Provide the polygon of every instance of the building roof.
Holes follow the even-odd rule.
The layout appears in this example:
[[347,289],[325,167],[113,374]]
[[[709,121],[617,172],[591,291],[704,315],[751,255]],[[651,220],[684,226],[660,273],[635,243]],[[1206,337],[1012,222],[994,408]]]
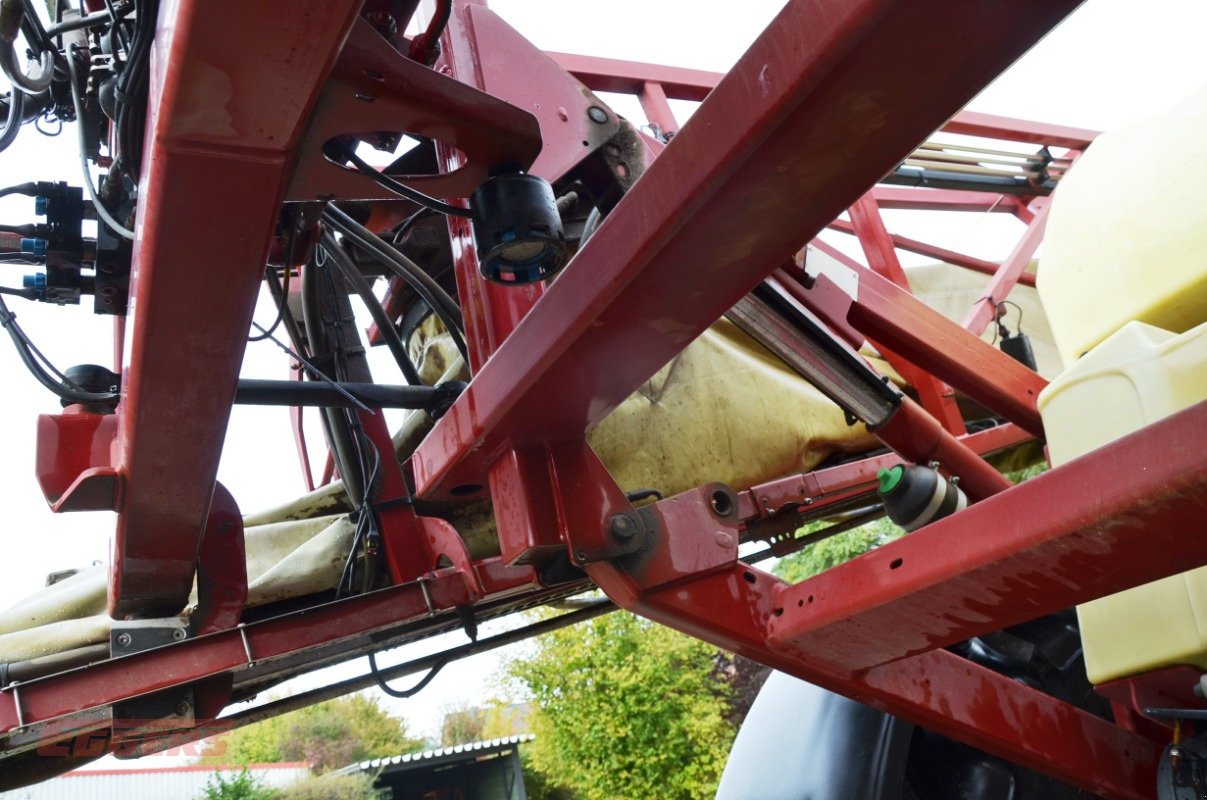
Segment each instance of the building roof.
[[[0,793],[0,800],[107,800],[117,797],[144,797],[156,800],[194,800],[201,795],[214,774],[221,773],[228,779],[239,773],[244,767],[187,765],[183,766],[119,769],[79,769],[34,785]],[[247,765],[247,770],[262,785],[269,788],[281,788],[310,774],[309,766],[304,762]]]
[[411,768],[455,761],[470,760],[515,746],[533,741],[536,737],[531,734],[523,734],[442,748],[437,748],[421,752],[404,754],[364,761],[341,769],[340,773],[392,770],[399,768]]
[[218,772],[225,773],[230,772],[237,773],[245,769],[251,773],[269,770],[296,770],[300,769],[309,770],[310,766],[307,761],[290,762],[251,763],[244,765],[235,764],[229,765],[210,765],[196,764],[161,767],[140,767],[109,769],[96,769],[82,768],[63,774],[61,778],[74,778],[107,775],[122,775],[164,773],[199,772],[212,773]]

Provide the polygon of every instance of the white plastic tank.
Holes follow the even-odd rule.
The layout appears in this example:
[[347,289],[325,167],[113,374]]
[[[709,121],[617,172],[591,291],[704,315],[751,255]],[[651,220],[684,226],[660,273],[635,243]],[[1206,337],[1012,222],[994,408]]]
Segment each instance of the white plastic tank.
[[[1038,403],[1044,421],[1050,460],[1055,467],[1207,398],[1207,322],[1179,335],[1138,322],[1129,322],[1065,371],[1041,393]],[[1096,684],[1175,664],[1191,664],[1207,670],[1207,568],[1201,568],[1078,606],[1088,678]],[[1154,624],[1154,609],[1160,609],[1160,624]],[[1202,432],[1207,446],[1207,431]]]
[[1048,223],[1036,285],[1047,312],[1056,343],[1066,368],[1130,320],[1135,319],[1179,334],[1207,319],[1207,122],[1207,84],[1168,113],[1100,135],[1058,185]]

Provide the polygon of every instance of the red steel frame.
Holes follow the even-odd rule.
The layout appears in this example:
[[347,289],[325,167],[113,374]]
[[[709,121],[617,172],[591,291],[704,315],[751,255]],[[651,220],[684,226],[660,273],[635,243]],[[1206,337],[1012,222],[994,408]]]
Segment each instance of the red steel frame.
[[[515,561],[564,550],[618,605],[1108,797],[1151,798],[1160,744],[990,672],[942,649],[955,642],[1206,563],[1207,549],[1192,535],[1207,487],[1207,456],[1194,444],[1207,419],[1203,404],[1015,488],[987,467],[982,457],[1044,433],[1034,400],[1045,382],[976,337],[1019,281],[1042,234],[1047,198],[872,185],[935,129],[1083,151],[1094,133],[955,111],[1076,6],[1076,0],[968,3],[958,0],[793,0],[728,76],[536,51],[475,0],[457,1],[436,72],[418,80],[431,99],[445,93],[450,120],[491,93],[536,116],[497,107],[498,140],[476,140],[471,130],[441,129],[443,169],[466,183],[491,147],[553,181],[602,141],[577,114],[588,101],[562,68],[592,90],[634,93],[659,132],[676,134],[555,283],[516,291],[481,282],[467,225],[449,223],[475,378],[422,444],[409,465],[421,497],[440,499],[491,491],[504,558],[470,563],[449,526],[402,509],[384,520],[393,588],[235,628],[243,598],[222,562],[242,555],[210,538],[238,534],[237,506],[213,481],[245,336],[278,208],[299,178],[329,169],[300,146],[316,113],[329,124],[360,64],[350,57],[385,58],[352,2],[291,4],[185,0],[160,21],[145,192],[141,202],[125,394],[114,425],[77,410],[40,423],[56,446],[39,450],[39,478],[55,508],[117,508],[110,607],[115,616],[177,613],[200,570],[205,634],[166,648],[4,689],[0,725],[12,752],[107,723],[98,709],[155,690],[297,666],[298,651],[309,647],[314,663],[365,651],[367,633],[447,627],[455,608],[542,595],[535,571]],[[712,484],[655,503],[645,512],[653,532],[637,553],[612,537],[612,519],[635,511],[584,440],[592,426],[761,281],[768,278],[853,346],[872,339],[913,382],[922,404],[907,403],[874,432],[897,453],[769,482],[740,493]],[[876,467],[900,459],[940,462],[976,500],[969,509],[794,587],[741,562],[737,542],[780,512],[820,510],[872,491]],[[1017,248],[1000,266],[888,234],[878,212],[885,208],[983,210],[1014,214],[1028,226]],[[900,247],[994,275],[961,328],[910,296],[894,249]],[[794,254],[826,226],[858,235],[871,268],[856,263],[857,298],[796,266]],[[951,386],[1014,423],[967,435]],[[198,116],[214,66],[235,79],[223,120]],[[233,219],[214,199],[237,184],[246,207]],[[681,131],[669,99],[704,101]],[[203,256],[216,229],[229,237],[220,265]],[[251,50],[231,44],[230,30],[266,30]],[[962,66],[939,80],[929,66],[936,51]],[[397,220],[400,204],[379,203],[375,210]],[[567,99],[537,110],[542,91]],[[385,445],[389,434],[380,423],[370,433]],[[404,109],[413,97],[386,98]]]

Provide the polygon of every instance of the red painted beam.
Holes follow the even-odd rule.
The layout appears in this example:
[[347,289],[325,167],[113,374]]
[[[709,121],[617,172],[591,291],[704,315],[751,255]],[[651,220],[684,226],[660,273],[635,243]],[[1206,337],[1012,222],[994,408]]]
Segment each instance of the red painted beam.
[[[623,607],[708,642],[1012,761],[1114,800],[1152,800],[1161,745],[947,651],[932,651],[879,667],[858,676],[841,674],[815,659],[785,655],[768,647],[765,638],[766,623],[776,615],[775,579],[739,564],[736,568],[683,585],[627,599]],[[623,597],[622,576],[608,577],[610,565],[588,566],[588,572],[614,598]]]
[[1100,133],[1093,130],[1021,120],[978,112],[964,111],[957,115],[943,127],[944,132],[997,139],[1084,150]]
[[[175,614],[183,607],[192,586],[198,539],[207,514],[245,342],[285,184],[306,119],[361,4],[355,0],[307,1],[184,0],[164,7],[153,55],[147,141],[133,266],[129,356],[122,404],[117,528],[113,545],[109,609],[114,616]],[[273,31],[250,46],[242,32]],[[221,193],[237,195],[237,214],[230,204],[214,200]],[[215,251],[215,236],[220,234],[222,247]]]
[[986,192],[972,192],[950,189],[934,189],[922,187],[876,186],[871,192],[882,209],[898,210],[992,212],[1015,214],[1025,205],[1019,197]]
[[[909,292],[910,286],[896,253],[895,247],[882,219],[879,207],[870,191],[861,197],[848,210],[852,225],[869,266],[873,271]],[[891,352],[883,354],[905,379],[915,389],[924,408],[938,420],[947,431],[956,435],[965,433],[966,429],[952,389],[941,381]]]
[[549,56],[560,66],[574,76],[591,90],[617,93],[640,94],[643,85],[647,83],[659,84],[668,99],[702,101],[725,75],[719,73],[622,60],[553,52],[548,52]]
[[1000,304],[1005,301],[1028,267],[1042,240],[1047,221],[1050,202],[1044,198],[1033,202],[1030,209],[1035,213],[1024,234],[998,269],[980,297],[962,322],[962,326],[979,337],[991,322],[997,319]]
[[1207,452],[1201,447],[1202,431],[1207,430],[1206,401],[874,551],[780,592],[777,603],[786,610],[769,624],[772,645],[786,654],[827,662],[852,673],[1042,616],[1083,602],[1207,564],[1207,539],[1196,534],[1207,511]]
[[[513,442],[579,438],[603,417],[892,167],[983,86],[1079,4],[1075,0],[980,3],[973,7],[957,0],[897,1],[796,0],[788,5],[672,141],[426,439],[413,462],[420,491],[429,497],[448,496],[454,488],[482,484],[487,466]],[[933,53],[941,51],[962,65],[939,82],[933,81]],[[924,81],[932,89],[920,96],[915,87]]]
[[[807,291],[797,282],[794,295],[833,329],[849,340],[860,335],[889,346],[897,353],[1038,437],[1043,438],[1043,424],[1035,401],[1048,382],[1043,378],[931,308],[908,292],[855,262],[859,279],[858,300],[854,300],[825,274],[818,276]],[[851,263],[819,240],[813,246],[838,257],[844,263]],[[784,275],[785,285],[792,290],[791,280],[799,278],[800,269],[794,269],[793,273]]]
[[270,665],[276,660],[302,650],[397,626],[407,619],[430,619],[432,609],[447,610],[473,601],[461,576],[448,569],[421,583],[417,581],[230,629],[21,684],[9,684],[0,695],[0,734],[67,715],[105,706],[162,689],[189,684],[211,676],[242,671],[259,664]]
[[[1000,265],[992,261],[977,258],[896,234],[890,234],[890,238],[894,246],[898,249],[933,258],[942,262],[976,271],[988,275],[995,275]],[[850,222],[839,219],[830,223],[829,228],[836,231],[854,235],[854,228]],[[1035,274],[1024,272],[1018,276],[1018,283],[1034,287],[1035,283]]]
[[[644,83],[662,84],[668,98],[701,101],[724,76],[720,73],[680,68],[648,63],[553,52],[548,52],[552,59],[594,91],[638,94]],[[1083,150],[1098,135],[1096,131],[962,110],[940,127],[943,132]]]

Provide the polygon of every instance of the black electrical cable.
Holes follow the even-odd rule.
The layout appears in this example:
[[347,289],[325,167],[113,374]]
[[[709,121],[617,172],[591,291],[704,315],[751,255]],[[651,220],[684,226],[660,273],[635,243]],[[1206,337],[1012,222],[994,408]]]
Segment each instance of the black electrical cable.
[[389,686],[381,676],[380,671],[377,665],[374,653],[369,653],[368,658],[371,672],[380,690],[391,697],[399,699],[407,699],[417,694],[429,685],[442,669],[449,663],[449,659],[443,659],[436,662],[418,683],[406,690],[398,690]]
[[472,219],[474,215],[472,210],[455,206],[429,196],[402,183],[374,168],[357,155],[353,147],[340,141],[338,145],[342,150],[343,156],[361,173],[383,187],[421,206],[445,215]]
[[30,289],[19,289],[10,287],[0,286],[0,294],[4,294],[30,300],[37,300],[37,291]]
[[119,394],[88,392],[54,379],[35,359],[31,349],[36,350],[24,332],[17,323],[15,315],[11,313],[0,293],[0,325],[6,328],[22,361],[38,381],[62,399],[75,404],[111,404],[119,401]]
[[370,285],[348,255],[343,250],[330,232],[324,231],[321,238],[323,248],[352,287],[362,299],[388,348],[392,354],[407,383],[417,386],[422,384],[419,374],[393,322],[373,292]]
[[273,322],[267,330],[263,333],[248,337],[249,342],[263,341],[273,334],[282,323],[287,312],[288,300],[288,287],[295,253],[296,235],[296,226],[291,226],[286,251],[284,274],[284,285],[279,292],[273,293],[275,278],[271,265],[266,266],[265,282],[269,287],[270,294],[274,294],[277,307],[277,314]]
[[1021,323],[1023,313],[1021,307],[1013,301],[1006,300],[996,304],[995,308],[996,314],[995,320],[996,326],[991,344],[997,345],[999,334],[1003,340],[1008,337],[1009,331],[1005,325],[1006,305],[1012,306],[1018,311],[1018,317],[1016,321],[1016,332],[1022,333]]
[[[439,662],[449,663],[460,660],[584,622],[618,610],[614,604],[604,599],[562,614],[507,631],[396,665],[384,667],[377,672],[384,679],[411,675],[425,669],[430,670]],[[371,687],[377,681],[373,674],[363,674],[354,677],[278,699],[222,717],[214,722],[214,731],[223,732],[276,717],[282,714],[345,695],[351,692]],[[173,740],[170,746],[175,746],[179,743]]]
[[115,95],[118,101],[116,127],[118,156],[122,169],[137,185],[140,171],[145,121],[149,70],[149,58],[158,16],[159,0],[138,0],[136,8],[135,33],[128,52],[127,62],[119,74],[115,88]]
[[0,224],[0,232],[17,234],[26,237],[33,237],[37,235],[36,226],[32,224],[20,225],[16,225]]
[[329,204],[324,212],[324,218],[330,225],[364,250],[377,257],[381,263],[409,284],[430,306],[448,330],[463,358],[468,362],[468,354],[464,339],[460,310],[454,300],[420,267],[404,255],[335,206]]
[[31,197],[37,193],[37,184],[33,182],[26,182],[28,183],[19,184],[3,188],[0,188],[0,197],[16,194],[23,194]]
[[391,240],[394,245],[399,245],[407,233],[420,221],[437,213],[439,213],[429,208],[424,207],[410,215],[399,224],[396,228],[391,231]]

